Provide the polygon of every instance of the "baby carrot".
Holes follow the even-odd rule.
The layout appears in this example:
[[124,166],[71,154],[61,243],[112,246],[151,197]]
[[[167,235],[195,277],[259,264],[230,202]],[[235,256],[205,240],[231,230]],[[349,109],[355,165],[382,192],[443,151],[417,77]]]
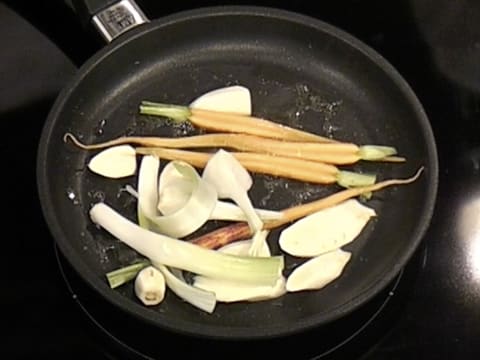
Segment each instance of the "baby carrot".
[[175,121],[189,121],[194,125],[200,128],[217,132],[221,132],[242,133],[278,139],[294,141],[307,141],[327,143],[337,142],[336,140],[284,125],[275,122],[270,120],[257,117],[232,113],[190,108],[186,106],[165,104],[147,101],[142,101],[139,110],[141,114],[167,117]]
[[[249,152],[231,152],[235,157],[247,170],[256,173],[281,177],[313,183],[324,184],[331,184],[336,183],[345,187],[371,184],[375,182],[375,176],[367,174],[361,174],[348,171],[339,170],[335,165],[307,160],[264,154]],[[213,154],[211,153],[190,151],[153,147],[138,147],[136,150],[137,154],[146,155],[154,155],[167,160],[179,160],[184,161],[198,168],[203,168]]]
[[[391,186],[409,184],[417,180],[423,171],[423,167],[421,167],[414,176],[404,179],[388,179],[369,186],[359,187],[342,190],[323,198],[304,204],[291,207],[282,211],[283,215],[279,220],[270,221],[264,223],[264,229],[270,230],[292,222],[315,212],[338,204],[351,198],[359,196],[363,194],[381,190]],[[192,242],[198,245],[213,249],[215,249],[232,242],[239,240],[246,239],[253,236],[247,223],[242,222],[226,226],[190,240]]]
[[352,143],[342,143],[294,142],[260,137],[255,135],[222,133],[209,134],[172,138],[168,137],[136,136],[121,137],[105,142],[87,145],[83,144],[70,133],[66,133],[64,137],[65,141],[69,139],[77,146],[86,150],[100,149],[117,145],[128,144],[135,144],[145,147],[159,147],[184,149],[189,148],[228,148],[246,152],[252,152],[287,157],[297,158],[337,165],[352,164],[361,160],[378,161],[388,161],[389,156],[394,162],[392,155],[396,154],[396,149],[392,147],[369,145],[359,146]]

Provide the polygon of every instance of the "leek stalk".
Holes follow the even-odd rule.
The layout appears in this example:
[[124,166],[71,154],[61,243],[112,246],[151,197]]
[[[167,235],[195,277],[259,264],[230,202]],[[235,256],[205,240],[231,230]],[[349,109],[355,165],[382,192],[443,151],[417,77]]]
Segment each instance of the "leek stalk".
[[275,284],[284,269],[284,259],[282,255],[265,258],[261,257],[237,256],[222,253],[201,247],[197,245],[153,232],[139,226],[120,214],[105,203],[101,202],[94,205],[90,210],[90,216],[93,222],[130,247],[153,262],[191,272],[197,274],[215,278],[228,279],[243,282],[270,285]]

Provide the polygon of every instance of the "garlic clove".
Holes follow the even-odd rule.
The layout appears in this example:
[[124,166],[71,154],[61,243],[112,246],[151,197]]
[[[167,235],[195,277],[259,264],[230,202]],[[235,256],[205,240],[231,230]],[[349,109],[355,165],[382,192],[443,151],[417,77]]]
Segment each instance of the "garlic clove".
[[134,148],[129,145],[120,145],[108,148],[100,152],[89,160],[88,167],[92,172],[110,178],[119,178],[131,176],[135,174],[137,166],[136,153]]
[[141,300],[143,304],[149,306],[156,305],[163,301],[165,294],[166,285],[164,276],[159,270],[152,266],[148,266],[140,271],[137,275],[135,279],[134,288],[136,296]]

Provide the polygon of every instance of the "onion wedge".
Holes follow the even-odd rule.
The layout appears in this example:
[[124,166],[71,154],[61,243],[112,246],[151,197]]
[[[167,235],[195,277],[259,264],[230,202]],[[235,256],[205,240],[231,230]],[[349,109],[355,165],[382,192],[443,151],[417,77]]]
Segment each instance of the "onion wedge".
[[203,171],[202,178],[214,186],[220,199],[228,198],[232,200],[242,209],[246,216],[249,225],[253,233],[262,229],[263,225],[262,221],[256,212],[248,195],[248,190],[251,188],[253,181],[249,173],[232,154],[222,149],[220,149],[209,159]]
[[163,275],[166,283],[170,290],[183,300],[200,309],[208,313],[212,313],[216,306],[216,298],[213,292],[204,290],[193,286],[187,283],[183,277],[181,271],[174,269],[170,269],[163,265],[159,264],[154,264],[155,267],[158,268]]

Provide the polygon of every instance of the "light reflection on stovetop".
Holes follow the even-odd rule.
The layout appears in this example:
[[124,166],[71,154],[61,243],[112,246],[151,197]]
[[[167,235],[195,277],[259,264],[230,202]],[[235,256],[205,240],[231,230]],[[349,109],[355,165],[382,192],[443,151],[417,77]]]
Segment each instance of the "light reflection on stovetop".
[[191,338],[165,332],[130,318],[124,313],[120,314],[89,288],[77,275],[54,244],[54,249],[59,269],[66,286],[79,310],[84,315],[85,325],[94,331],[95,346],[106,359],[159,359],[167,352],[174,352],[176,357],[207,355],[211,359],[224,358],[230,354],[250,356],[267,351],[274,354],[295,353],[295,359],[363,359],[383,338],[402,315],[402,310],[408,299],[418,274],[421,270],[427,254],[427,246],[423,243],[407,265],[384,290],[361,308],[341,319],[317,329],[300,334],[279,339],[248,342],[236,342]]

